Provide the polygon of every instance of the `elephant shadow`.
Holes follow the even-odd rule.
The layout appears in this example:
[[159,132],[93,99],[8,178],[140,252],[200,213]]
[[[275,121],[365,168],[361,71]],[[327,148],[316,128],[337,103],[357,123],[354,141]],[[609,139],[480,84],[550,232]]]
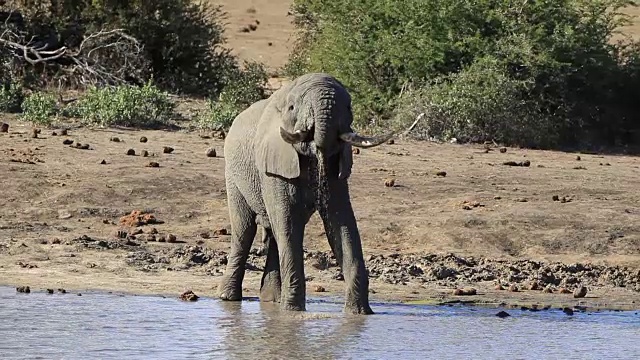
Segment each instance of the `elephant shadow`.
[[276,359],[290,358],[295,359],[328,359],[342,357],[366,329],[367,317],[349,315],[338,312],[292,312],[280,309],[277,303],[253,302],[252,306],[245,302],[221,302],[221,309],[225,314],[226,324],[213,354],[226,358],[241,359],[247,358]]

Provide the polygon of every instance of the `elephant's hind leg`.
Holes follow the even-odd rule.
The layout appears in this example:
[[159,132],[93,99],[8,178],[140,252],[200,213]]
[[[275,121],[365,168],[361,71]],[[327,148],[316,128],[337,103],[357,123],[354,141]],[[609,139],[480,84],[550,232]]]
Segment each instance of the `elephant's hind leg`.
[[278,249],[273,233],[271,229],[263,228],[262,243],[265,248],[267,256],[265,267],[261,281],[260,292],[260,300],[264,302],[279,302],[281,294],[281,286],[280,269]]
[[237,301],[242,300],[242,284],[245,273],[245,266],[253,240],[257,231],[257,226],[255,218],[255,213],[251,210],[246,201],[239,191],[234,185],[227,183],[227,194],[231,225],[231,249],[228,255],[226,270],[218,289],[220,298],[224,300]]

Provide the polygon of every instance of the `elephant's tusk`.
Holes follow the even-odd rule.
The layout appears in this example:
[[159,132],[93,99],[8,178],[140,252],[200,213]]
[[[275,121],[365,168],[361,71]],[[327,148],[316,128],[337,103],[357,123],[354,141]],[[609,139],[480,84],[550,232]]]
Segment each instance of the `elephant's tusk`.
[[[396,135],[398,131],[383,135],[371,137],[363,136],[355,132],[347,132],[340,135],[341,140],[354,146],[364,148],[368,148],[377,146],[382,144],[390,139]],[[419,121],[425,114],[421,113],[414,122],[408,129],[403,132],[403,136],[412,130],[413,130]]]
[[308,134],[308,132],[306,131],[298,130],[293,133],[291,133],[280,127],[280,132],[281,136],[287,143],[291,144],[295,144],[299,143],[303,141],[307,138]]

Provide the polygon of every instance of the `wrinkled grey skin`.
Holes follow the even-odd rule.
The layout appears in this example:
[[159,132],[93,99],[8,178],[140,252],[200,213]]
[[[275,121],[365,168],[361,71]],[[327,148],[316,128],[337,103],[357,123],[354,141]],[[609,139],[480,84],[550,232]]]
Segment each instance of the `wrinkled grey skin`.
[[350,199],[347,181],[352,168],[352,146],[369,147],[380,145],[395,134],[372,138],[360,136],[352,130],[351,97],[339,81],[327,74],[314,73],[301,76],[274,93],[270,98],[256,102],[236,117],[225,139],[226,184],[231,226],[231,249],[226,270],[219,287],[219,297],[224,300],[241,300],[246,261],[259,224],[263,229],[262,243],[268,253],[260,290],[260,300],[279,302],[284,309],[303,311],[306,303],[303,246],[304,228],[316,209],[321,216],[330,246],[343,272],[345,283],[345,312],[357,314],[372,314],[368,299],[368,276],[364,261],[360,237]]

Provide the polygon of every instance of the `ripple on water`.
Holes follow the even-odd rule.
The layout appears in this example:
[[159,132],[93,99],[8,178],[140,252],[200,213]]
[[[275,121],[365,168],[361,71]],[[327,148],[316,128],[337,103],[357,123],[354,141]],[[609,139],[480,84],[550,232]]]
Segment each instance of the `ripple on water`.
[[88,293],[81,297],[40,292],[17,294],[13,288],[0,288],[0,359],[177,359],[272,359],[276,358],[309,359],[422,359],[426,358],[445,359],[548,359],[569,358],[579,353],[579,359],[640,359],[640,335],[640,316],[632,312],[605,312],[589,314],[576,312],[575,316],[567,316],[559,310],[534,312],[508,311],[512,316],[504,319],[495,316],[497,310],[465,307],[371,304],[377,314],[373,316],[349,316],[342,313],[342,303],[309,300],[307,313],[282,313],[275,304],[263,304],[257,301],[227,302],[204,298],[196,302],[186,303],[174,298]]

